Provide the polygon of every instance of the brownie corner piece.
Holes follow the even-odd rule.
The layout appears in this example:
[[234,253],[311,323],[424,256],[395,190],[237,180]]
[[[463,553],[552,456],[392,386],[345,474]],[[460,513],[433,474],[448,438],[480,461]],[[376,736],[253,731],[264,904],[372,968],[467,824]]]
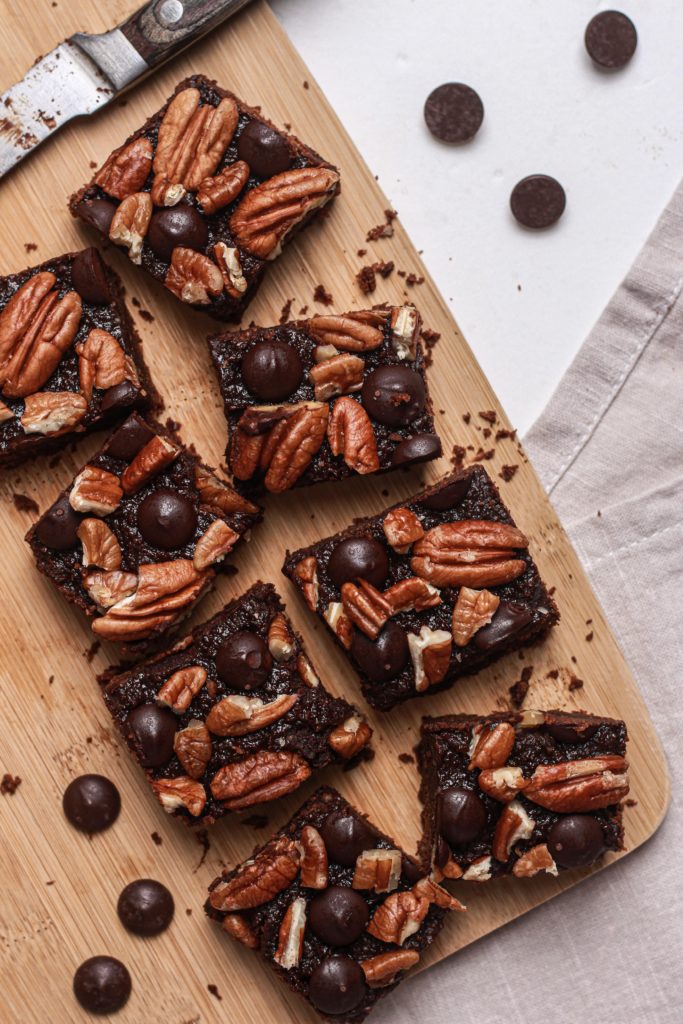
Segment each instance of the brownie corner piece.
[[134,412],[107,440],[31,528],[26,537],[39,569],[68,600],[83,609],[97,638],[120,642],[126,655],[140,655],[153,648],[167,632],[173,630],[211,586],[216,572],[226,569],[224,560],[241,538],[261,517],[261,510],[239,494],[209,468],[167,428]]
[[522,878],[592,865],[607,852],[623,849],[622,803],[629,791],[626,755],[627,731],[624,722],[579,712],[529,710],[484,716],[452,715],[423,719],[418,754],[423,808],[423,839],[419,850],[422,862],[448,878],[482,882],[506,874]]
[[253,854],[251,859],[233,870],[226,869],[210,886],[205,912],[234,939],[258,952],[291,988],[300,994],[322,1017],[343,1024],[359,1024],[384,994],[394,988],[437,936],[447,911],[464,909],[460,903],[420,869],[419,865],[333,789],[325,786],[317,791],[279,832]]
[[301,141],[274,126],[256,110],[200,74],[181,81],[167,103],[110,155],[91,181],[70,199],[70,211],[105,237],[128,251],[129,257],[169,289],[181,301],[228,322],[238,322],[262,280],[269,262],[277,257],[288,238],[305,226],[339,191],[340,172]]
[[246,810],[296,790],[310,775],[332,763],[351,763],[363,757],[373,732],[355,708],[342,699],[332,697],[318,677],[273,585],[259,582],[169,650],[120,674],[113,670],[103,676],[105,701],[132,754],[140,762],[163,809],[192,824],[209,824],[228,813]]
[[516,526],[495,485],[482,466],[475,466],[449,475],[416,496],[371,517],[358,520],[345,530],[286,556],[283,572],[297,585],[310,609],[323,619],[358,671],[364,696],[376,709],[387,710],[406,699],[449,688],[457,678],[479,671],[504,654],[542,638],[560,616],[530,554],[528,540]]
[[135,409],[144,410],[158,406],[159,399],[150,381],[135,328],[123,300],[123,290],[118,276],[103,260],[95,247],[64,254],[19,272],[0,277],[0,466],[13,467],[32,457],[61,449],[80,435],[109,425]]
[[258,327],[217,335],[208,340],[219,379],[229,434],[226,458],[234,477],[244,493],[281,492],[294,487],[370,474],[434,459],[441,454],[441,442],[436,432],[421,339],[421,317],[416,307],[405,305],[380,309],[360,310],[338,315],[327,314],[270,327]]

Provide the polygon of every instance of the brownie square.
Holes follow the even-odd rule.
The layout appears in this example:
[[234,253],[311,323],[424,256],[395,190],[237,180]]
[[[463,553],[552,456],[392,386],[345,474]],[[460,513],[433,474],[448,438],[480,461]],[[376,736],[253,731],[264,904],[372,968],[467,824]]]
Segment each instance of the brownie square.
[[166,104],[109,156],[88,185],[70,198],[70,212],[128,251],[129,257],[169,289],[178,299],[224,321],[238,322],[260,284],[269,261],[275,260],[287,240],[310,221],[339,191],[339,172],[296,138],[276,128],[255,109],[199,74],[182,81]]
[[0,466],[11,467],[37,455],[61,449],[81,434],[105,427],[135,409],[143,410],[158,404],[158,397],[150,382],[137,334],[123,300],[123,289],[117,274],[104,263],[96,249],[90,248],[80,252],[64,254],[16,274],[0,277]]
[[164,809],[189,823],[210,824],[225,814],[248,809],[296,790],[312,773],[332,763],[360,759],[373,732],[351,704],[326,692],[307,656],[300,636],[296,634],[272,585],[259,582],[174,647],[122,674],[113,669],[103,676],[105,702],[133,754],[145,770],[152,787]]
[[224,559],[244,534],[261,519],[261,511],[234,490],[182,444],[176,433],[133,413],[109,438],[28,532],[27,537],[39,568],[69,601],[84,609],[96,637],[123,644],[123,654],[139,656],[150,650],[192,610],[195,603],[210,588],[216,572],[226,570]]
[[424,719],[418,748],[424,833],[420,851],[422,860],[446,877],[480,882],[506,874],[521,878],[591,865],[607,852],[623,849],[622,802],[629,792],[626,755],[627,730],[623,721],[581,713],[527,710],[515,713],[499,713],[488,716],[454,715]]
[[528,550],[528,539],[517,529],[492,480],[480,465],[448,475],[427,490],[372,517],[356,520],[348,529],[288,555],[282,570],[297,585],[310,609],[321,616],[360,674],[363,694],[372,706],[384,711],[407,699],[449,688],[458,677],[476,672],[509,651],[541,638],[560,617]]
[[420,334],[421,320],[418,311],[410,305],[335,315],[321,315],[268,328],[256,327],[209,338],[210,350],[217,370],[230,434],[226,455],[231,471],[245,493],[280,492],[298,486],[368,474],[435,458],[441,454],[441,443],[435,432]]
[[342,1024],[359,1024],[384,994],[394,988],[437,936],[447,910],[464,910],[461,904],[422,871],[416,862],[330,787],[320,788],[292,819],[246,862],[232,871],[227,869],[211,884],[205,910],[229,935],[260,954],[290,987],[308,1001],[323,1018]]

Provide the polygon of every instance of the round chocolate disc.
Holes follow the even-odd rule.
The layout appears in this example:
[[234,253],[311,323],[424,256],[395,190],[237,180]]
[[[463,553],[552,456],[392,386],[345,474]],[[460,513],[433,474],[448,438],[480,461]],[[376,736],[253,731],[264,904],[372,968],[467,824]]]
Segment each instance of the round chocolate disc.
[[484,109],[481,98],[471,87],[463,83],[446,83],[434,89],[425,102],[424,117],[429,131],[440,141],[452,144],[464,143],[472,139],[478,131],[483,121]]
[[120,459],[130,462],[141,449],[154,435],[153,431],[139,418],[131,415],[111,436],[106,446],[106,453],[113,458]]
[[330,812],[320,830],[329,859],[343,866],[350,867],[354,866],[359,855],[365,850],[375,849],[377,836],[370,827],[362,818],[342,810]]
[[575,744],[586,740],[592,737],[597,731],[598,725],[593,725],[577,727],[571,724],[557,723],[546,726],[546,730],[557,742],[565,744]]
[[87,223],[103,234],[108,236],[111,222],[116,211],[116,204],[108,200],[99,199],[90,199],[81,201],[78,205],[76,209],[77,214]]
[[381,365],[366,376],[361,391],[361,401],[368,414],[379,423],[393,428],[405,426],[414,421],[425,408],[426,394],[423,380],[417,372],[407,367],[396,365]]
[[437,457],[441,454],[442,448],[440,440],[436,434],[428,433],[419,433],[400,442],[394,450],[391,461],[392,466],[397,466],[421,463]]
[[288,145],[285,137],[263,122],[251,119],[242,131],[237,142],[237,157],[248,164],[251,173],[260,178],[269,178],[288,169],[291,162],[291,157]]
[[35,535],[37,540],[46,547],[59,551],[64,551],[73,548],[78,542],[77,531],[83,517],[75,511],[69,503],[67,496],[61,496],[41,518],[37,523]]
[[137,518],[139,531],[147,542],[166,551],[184,547],[193,537],[197,524],[197,514],[193,503],[185,496],[169,488],[159,488],[145,497],[138,509]]
[[530,610],[510,602],[501,601],[490,623],[476,632],[474,639],[474,644],[477,649],[484,651],[491,650],[531,622],[532,614]]
[[152,936],[163,932],[170,924],[174,915],[174,901],[171,893],[165,885],[153,879],[139,879],[130,883],[122,890],[117,903],[117,913],[124,927],[129,931],[142,936]]
[[534,174],[526,177],[517,183],[510,196],[510,208],[517,221],[523,226],[533,229],[542,229],[554,225],[563,214],[566,204],[566,196],[563,187],[556,179],[544,174]]
[[141,764],[145,767],[158,767],[166,763],[173,756],[177,722],[173,712],[153,704],[141,704],[130,713],[127,720]]
[[465,846],[479,836],[486,824],[486,813],[483,803],[476,793],[458,786],[453,786],[440,792],[438,798],[438,826],[440,834],[453,846]]
[[134,405],[140,397],[140,389],[135,386],[131,381],[124,381],[108,389],[104,393],[100,405],[100,411],[104,414],[111,411],[122,409]]
[[605,852],[605,846],[602,828],[598,820],[590,815],[574,814],[561,817],[552,827],[548,835],[548,849],[555,862],[566,869],[586,866],[592,863]]
[[174,248],[181,247],[204,251],[208,242],[208,228],[206,222],[195,208],[184,204],[158,210],[152,215],[147,233],[146,240],[156,255],[166,262],[170,262]]
[[369,910],[367,902],[358,892],[351,888],[333,885],[322,891],[311,900],[308,907],[308,923],[315,934],[325,943],[332,946],[346,946],[354,942],[364,931],[369,919]]
[[71,274],[73,287],[83,299],[92,304],[103,304],[112,302],[112,295],[103,262],[97,249],[91,247],[75,255],[71,268]]
[[293,347],[285,342],[272,339],[257,342],[243,357],[241,363],[241,371],[244,382],[251,393],[260,400],[268,402],[278,402],[287,398],[297,390],[303,377],[304,368],[300,357]]
[[346,582],[353,581],[360,578],[366,580],[378,589],[383,587],[389,571],[388,558],[386,548],[373,537],[361,536],[359,537],[349,537],[341,541],[333,550],[328,561],[327,572],[336,586],[340,588]]
[[325,959],[318,965],[310,976],[308,994],[310,1000],[314,1007],[322,1013],[336,1016],[349,1013],[359,1006],[368,993],[363,970],[356,961],[343,954],[335,954]]
[[240,690],[254,690],[263,685],[269,677],[272,667],[272,657],[264,640],[254,632],[242,631],[233,635],[219,647],[215,657],[216,668],[220,679],[231,687]]
[[637,31],[631,19],[621,12],[614,10],[607,10],[599,13],[592,18],[585,31],[585,44],[587,52],[596,64],[605,69],[614,70],[624,67],[634,55],[637,45]]
[[403,628],[396,623],[390,621],[384,627],[374,642],[358,629],[353,629],[350,652],[363,673],[373,682],[388,682],[400,674],[407,665],[409,658],[409,650],[407,636]]
[[63,796],[63,810],[70,824],[82,831],[91,834],[102,831],[110,827],[119,815],[121,804],[120,794],[113,782],[100,774],[85,774],[72,780],[67,787]]
[[472,480],[470,476],[457,479],[443,487],[430,496],[422,500],[421,503],[424,507],[434,511],[445,511],[457,507],[465,498],[469,490]]
[[73,990],[76,998],[82,1007],[91,1014],[111,1014],[121,1009],[127,1002],[132,990],[131,977],[125,965],[115,958],[108,956],[95,956],[82,963],[75,973],[73,981]]

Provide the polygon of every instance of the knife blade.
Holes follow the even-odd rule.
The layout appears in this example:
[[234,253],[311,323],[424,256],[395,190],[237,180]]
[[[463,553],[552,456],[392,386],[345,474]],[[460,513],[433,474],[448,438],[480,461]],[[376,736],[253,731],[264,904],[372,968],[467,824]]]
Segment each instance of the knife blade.
[[10,87],[0,98],[0,179],[46,139],[73,118],[92,114],[118,96],[132,84],[245,6],[248,0],[154,0],[141,8],[125,22],[110,31],[99,34],[76,33],[35,62],[21,81]]

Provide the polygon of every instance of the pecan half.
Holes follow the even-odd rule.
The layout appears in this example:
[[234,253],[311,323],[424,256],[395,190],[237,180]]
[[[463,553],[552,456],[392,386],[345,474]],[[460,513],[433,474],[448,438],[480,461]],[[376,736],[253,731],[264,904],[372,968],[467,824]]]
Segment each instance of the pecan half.
[[402,945],[406,939],[418,931],[429,910],[430,902],[426,897],[417,895],[411,891],[393,892],[376,910],[367,928],[368,933],[384,942]]
[[253,931],[243,916],[234,913],[225,915],[222,921],[222,929],[243,945],[251,949],[259,949],[259,941],[257,936]]
[[123,496],[121,485],[118,477],[112,473],[91,465],[87,465],[76,477],[69,495],[69,503],[75,511],[83,513],[94,513],[101,516],[106,516],[116,510]]
[[558,876],[558,869],[550,853],[546,844],[538,844],[522,854],[514,864],[512,870],[513,876],[520,878],[532,877],[542,871],[554,876]]
[[130,195],[123,200],[114,214],[109,229],[109,239],[116,244],[127,249],[130,260],[137,265],[141,264],[143,243],[148,230],[153,208],[151,196],[144,192],[138,192]]
[[277,257],[286,238],[294,228],[316,209],[326,204],[337,191],[339,176],[337,172],[324,167],[306,167],[288,170],[271,178],[252,189],[245,195],[230,218],[230,228],[237,245],[261,259],[273,259]]
[[56,276],[51,272],[43,271],[32,276],[14,293],[0,313],[0,366],[4,365],[24,335],[39,318],[43,319],[57,298],[57,292],[52,290],[56,283]]
[[329,627],[346,649],[350,649],[352,637],[352,624],[350,618],[346,615],[342,602],[329,602],[323,616]]
[[515,843],[528,840],[533,834],[535,827],[535,823],[518,800],[514,800],[504,808],[496,826],[492,846],[492,853],[496,860],[507,863]]
[[312,688],[318,688],[320,681],[307,657],[303,653],[299,653],[296,664],[298,674],[307,687]]
[[100,609],[106,609],[116,604],[123,599],[133,594],[139,581],[135,574],[118,570],[90,572],[83,577],[83,586],[91,599]]
[[318,830],[310,825],[306,825],[302,830],[298,846],[301,856],[301,867],[300,882],[302,886],[318,890],[327,888],[328,882],[328,858],[325,844]]
[[524,789],[528,783],[524,777],[521,767],[507,767],[484,769],[478,774],[478,786],[491,797],[503,803],[510,803],[520,791]]
[[627,763],[623,757],[615,755],[605,755],[598,757],[571,761],[549,766],[543,765],[537,767],[523,795],[531,801],[549,810],[561,813],[577,813],[595,810],[617,803],[629,793]]
[[463,647],[467,645],[477,631],[490,622],[500,603],[500,597],[487,590],[477,590],[462,586],[459,592],[452,616],[452,631],[455,642],[458,647]]
[[416,691],[422,692],[443,680],[449,668],[452,645],[452,635],[443,629],[433,630],[426,625],[421,627],[420,634],[408,633],[407,637],[409,650],[414,670]]
[[[82,420],[87,410],[87,401],[81,394],[67,391],[63,392],[39,392],[25,397],[24,410],[20,418],[20,425],[27,434],[35,433],[54,435],[74,430]],[[8,410],[10,415],[6,418],[12,418],[13,414]]]
[[200,182],[197,191],[197,201],[203,213],[210,215],[225,207],[234,201],[245,186],[249,178],[249,167],[245,162],[239,160],[224,168],[219,174],[207,177]]
[[398,974],[410,968],[419,962],[420,956],[416,950],[406,949],[398,949],[382,953],[361,962],[361,966],[365,975],[366,982],[370,988],[376,988],[388,986],[396,980]]
[[445,523],[431,529],[414,545],[411,566],[413,572],[438,586],[472,586],[477,588],[508,583],[520,575],[526,570],[526,561],[514,557],[515,550],[529,546],[526,537],[517,529],[507,524],[480,520],[464,520],[459,522]]
[[333,346],[335,350],[350,352],[365,352],[374,350],[382,344],[384,337],[384,331],[374,323],[367,321],[359,312],[340,315],[322,315],[312,317],[308,322],[308,332],[320,345]]
[[278,935],[278,943],[273,958],[276,963],[286,971],[299,965],[303,951],[304,935],[306,924],[306,912],[307,906],[305,898],[298,896],[289,906],[282,920]]
[[227,525],[223,520],[217,519],[212,522],[196,543],[193,558],[193,564],[197,570],[202,570],[223,560],[239,539],[240,535]]
[[110,607],[104,616],[93,621],[92,631],[106,639],[121,640],[145,639],[154,632],[169,625],[194,602],[209,584],[213,574],[209,571],[199,573],[188,559],[179,559],[169,562],[140,565],[138,572],[138,585],[134,593]]
[[317,610],[319,594],[319,587],[317,571],[317,561],[315,556],[307,556],[298,563],[293,571],[293,576],[298,582],[309,608],[313,611]]
[[223,277],[220,268],[206,256],[189,248],[179,246],[173,249],[170,265],[164,281],[165,286],[182,301],[188,304],[201,305],[208,305],[212,298],[221,294],[224,286]]
[[421,319],[417,310],[411,306],[402,306],[392,308],[390,320],[392,349],[400,360],[414,360],[416,356],[418,335],[420,331]]
[[364,360],[350,353],[339,353],[318,363],[309,369],[309,375],[314,385],[314,393],[317,401],[327,401],[335,397],[359,390],[362,385],[365,366]]
[[69,291],[60,300],[57,290],[50,290],[55,275],[41,273],[28,280],[12,298],[0,316],[0,383],[3,393],[9,397],[25,397],[36,393],[48,380],[71,345],[79,328],[82,312],[81,297],[74,291]]
[[170,707],[175,713],[182,714],[187,710],[195,696],[200,692],[207,679],[207,670],[200,666],[190,666],[176,671],[164,682],[157,694],[156,701],[162,706]]
[[387,542],[397,553],[405,554],[413,544],[424,536],[425,531],[417,515],[408,508],[403,507],[390,511],[385,517],[382,525]]
[[97,328],[90,331],[86,339],[75,347],[79,357],[79,378],[81,391],[89,402],[92,396],[94,387],[105,389],[118,385],[127,379],[132,379],[134,383],[138,383],[137,376],[131,377],[132,363],[127,357],[120,343],[109,332]]
[[290,838],[281,837],[266,846],[253,860],[247,862],[239,868],[231,878],[218,883],[209,894],[209,904],[220,912],[232,912],[245,910],[260,906],[268,902],[291,885],[299,872],[300,856],[295,844]]
[[238,122],[238,110],[235,100],[230,97],[223,98],[216,107],[209,104],[199,107],[200,95],[196,89],[188,88],[177,94],[169,105],[160,125],[154,163],[155,174],[172,183],[180,183],[189,191],[195,191],[203,180],[213,174],[231,141]]
[[372,849],[364,851],[357,856],[352,884],[352,888],[362,890],[373,890],[378,893],[385,892],[391,892],[397,888],[401,876],[402,858],[401,851],[394,849]]
[[233,488],[200,465],[196,465],[195,470],[195,483],[200,495],[201,503],[216,513],[222,515],[237,513],[253,514],[258,511],[257,507],[237,493]]
[[367,745],[372,735],[372,730],[368,723],[358,715],[352,715],[330,732],[327,741],[329,746],[340,756],[346,759],[352,758]]
[[380,465],[375,434],[370,418],[363,406],[347,395],[335,402],[329,421],[327,433],[331,451],[336,456],[342,455],[345,463],[353,471],[362,475],[378,471]]
[[198,817],[202,812],[206,804],[206,793],[202,784],[188,777],[184,776],[173,779],[160,779],[152,781],[152,787],[165,811],[171,813],[183,806],[193,817]]
[[225,807],[230,810],[238,810],[285,795],[295,789],[311,775],[311,768],[307,761],[295,753],[260,751],[239,762],[226,765],[219,770],[211,782],[211,791],[215,799],[222,801]]
[[176,459],[180,452],[180,448],[159,435],[154,435],[140,450],[123,472],[121,479],[121,483],[124,493],[128,495],[134,494],[139,490],[156,474],[162,471]]
[[278,612],[270,622],[267,634],[267,642],[269,651],[274,660],[280,663],[287,661],[291,658],[295,648],[295,641],[286,618],[282,613]]
[[259,698],[236,694],[227,696],[212,707],[206,719],[206,723],[211,732],[219,736],[240,736],[247,735],[265,728],[282,718],[294,705],[298,699],[298,694],[283,694],[266,704]]
[[280,493],[290,488],[306,470],[323,442],[328,421],[329,409],[326,404],[309,402],[303,403],[293,415],[284,421],[285,425],[269,464],[264,480],[265,488],[274,493]]
[[239,298],[247,291],[248,283],[243,273],[237,248],[228,246],[223,242],[217,242],[213,248],[214,258],[223,278],[226,291],[234,298]]
[[364,633],[372,639],[376,639],[380,632],[392,613],[392,608],[381,592],[366,580],[360,578],[358,583],[348,582],[342,584],[341,591],[342,602],[344,611],[350,620]]
[[420,611],[439,605],[442,599],[439,590],[419,577],[409,577],[396,583],[383,592],[384,597],[391,607],[393,616],[405,611],[414,610]]
[[115,535],[106,523],[96,518],[86,518],[78,526],[77,535],[82,544],[83,554],[82,562],[84,566],[96,566],[107,571],[120,569],[122,557],[120,545]]
[[423,897],[442,909],[454,910],[463,913],[466,909],[464,905],[441,886],[431,876],[421,878],[412,888],[413,893],[419,897]]
[[514,745],[515,737],[515,731],[511,723],[503,722],[481,727],[475,726],[470,747],[470,761],[467,769],[471,771],[476,768],[483,769],[493,769],[503,767],[506,763]]
[[94,177],[94,183],[109,195],[121,200],[132,194],[140,191],[145,183],[152,167],[153,146],[150,140],[141,136],[113,152]]
[[206,725],[201,720],[191,720],[187,726],[176,733],[174,741],[174,751],[187,775],[193,779],[200,779],[205,772],[212,755],[212,741]]

